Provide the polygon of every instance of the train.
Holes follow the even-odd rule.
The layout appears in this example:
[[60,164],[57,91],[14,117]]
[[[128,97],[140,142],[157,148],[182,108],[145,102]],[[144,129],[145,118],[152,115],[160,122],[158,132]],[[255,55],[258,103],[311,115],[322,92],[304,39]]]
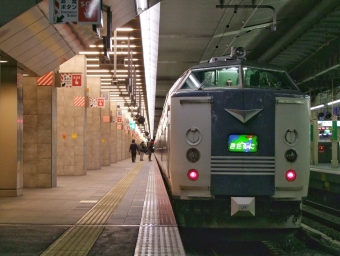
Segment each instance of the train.
[[280,230],[288,233],[298,230],[301,226],[301,203],[303,198],[307,196],[310,167],[310,98],[298,88],[287,72],[283,68],[246,60],[246,50],[241,47],[233,47],[230,56],[216,57],[205,63],[198,64],[185,71],[168,92],[161,117],[155,137],[155,156],[168,189],[178,227],[193,227],[217,229],[272,232]]

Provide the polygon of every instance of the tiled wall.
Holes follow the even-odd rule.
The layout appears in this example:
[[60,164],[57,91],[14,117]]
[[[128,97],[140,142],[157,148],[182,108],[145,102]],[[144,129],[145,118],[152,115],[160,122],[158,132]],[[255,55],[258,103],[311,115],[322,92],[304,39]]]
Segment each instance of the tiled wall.
[[[110,155],[111,153],[110,162],[113,163],[117,163],[117,127],[116,123],[111,123],[110,130],[111,130],[110,135]],[[116,116],[117,110],[117,106],[116,102],[110,102],[110,115],[112,116]]]
[[17,196],[22,195],[23,181],[23,139],[22,137],[23,133],[22,122],[23,118],[22,105],[23,100],[22,97],[22,75],[17,67],[13,66],[0,66],[0,115],[1,119],[0,124],[0,185],[0,196]]
[[[87,136],[86,135],[87,153],[87,170],[96,170],[101,168],[101,136],[100,132],[101,128],[101,108],[87,108],[87,128],[86,132]],[[87,85],[88,91],[87,93],[89,97],[94,98],[100,97],[100,78],[94,77],[95,78],[89,77],[91,78],[87,78]]]
[[23,89],[24,103],[23,150],[24,154],[23,183],[24,187],[34,188],[35,187],[46,188],[55,186],[55,182],[52,173],[53,166],[52,165],[52,101],[53,86],[37,86],[37,77],[28,77],[23,79],[24,91]]
[[86,152],[85,133],[87,125],[86,114],[86,106],[79,107],[74,105],[74,96],[80,96],[85,97],[86,87],[86,60],[84,55],[77,55],[60,66],[60,73],[72,73],[78,72],[82,73],[82,86],[67,88],[63,87],[57,88],[57,175],[86,175]]
[[[105,100],[105,107],[101,109],[101,123],[102,121],[101,130],[101,139],[102,143],[101,147],[102,149],[101,153],[102,159],[102,166],[109,166],[110,164],[110,156],[111,158],[110,149],[110,139],[111,128],[110,130],[111,123],[109,122],[104,122],[104,117],[109,117],[110,115],[110,102],[109,100]],[[108,95],[108,92],[104,92],[107,93]]]

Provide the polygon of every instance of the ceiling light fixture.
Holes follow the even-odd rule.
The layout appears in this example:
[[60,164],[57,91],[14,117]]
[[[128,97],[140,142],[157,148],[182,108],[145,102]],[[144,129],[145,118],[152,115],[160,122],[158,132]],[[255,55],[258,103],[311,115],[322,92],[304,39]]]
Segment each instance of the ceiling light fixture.
[[116,31],[133,31],[133,28],[117,28]]

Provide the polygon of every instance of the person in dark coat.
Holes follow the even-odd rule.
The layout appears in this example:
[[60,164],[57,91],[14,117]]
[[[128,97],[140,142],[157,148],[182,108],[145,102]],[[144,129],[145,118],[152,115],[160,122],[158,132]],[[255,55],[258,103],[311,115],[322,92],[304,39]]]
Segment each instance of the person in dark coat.
[[150,162],[151,160],[151,156],[154,151],[154,140],[152,139],[148,142],[147,146],[148,150],[148,158]]
[[132,158],[132,162],[135,162],[136,158],[136,155],[138,150],[138,146],[135,142],[135,139],[133,139],[131,144],[130,145],[129,152],[131,152]]
[[147,148],[144,142],[145,141],[142,141],[139,147],[140,159],[140,161],[144,161],[143,158],[144,154],[147,152]]

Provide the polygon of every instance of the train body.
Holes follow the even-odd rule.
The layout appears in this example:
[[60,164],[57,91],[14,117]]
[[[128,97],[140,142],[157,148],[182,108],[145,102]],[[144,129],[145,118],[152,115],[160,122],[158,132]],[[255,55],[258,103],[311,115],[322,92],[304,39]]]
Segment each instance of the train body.
[[285,71],[279,68],[239,59],[216,58],[208,63],[195,66],[186,71],[176,82],[168,94],[155,138],[155,155],[169,190],[178,225],[182,227],[224,228],[231,229],[298,229],[301,223],[301,199],[307,195],[309,175],[309,122],[310,118],[309,97],[300,91]]

